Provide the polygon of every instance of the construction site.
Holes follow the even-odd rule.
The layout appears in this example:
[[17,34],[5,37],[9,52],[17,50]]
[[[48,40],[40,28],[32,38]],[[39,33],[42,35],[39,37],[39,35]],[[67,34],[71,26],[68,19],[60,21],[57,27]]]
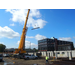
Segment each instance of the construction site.
[[[27,25],[28,16],[29,16],[30,9],[28,9],[28,11],[25,22],[21,37],[19,45],[17,49],[16,48],[14,52],[6,52],[0,53],[3,57],[2,58],[2,62],[1,60],[0,65],[75,65],[75,53],[74,49],[73,42],[66,41],[62,41],[58,40],[57,39],[53,37],[49,39],[50,38],[39,40],[38,43],[38,49],[37,53],[36,51],[29,52],[26,50],[25,49],[25,41],[27,29],[28,29],[26,25]],[[48,58],[48,63],[46,63],[46,55]],[[41,27],[36,27],[38,28],[33,28],[32,30],[38,29]]]
[[3,61],[0,61],[0,65],[75,65],[75,58],[72,58],[72,60],[70,60],[67,58],[61,58],[55,59],[55,57],[49,59],[47,64],[45,58],[46,57],[42,57],[37,59],[30,59],[26,60],[17,58],[9,57],[3,57]]

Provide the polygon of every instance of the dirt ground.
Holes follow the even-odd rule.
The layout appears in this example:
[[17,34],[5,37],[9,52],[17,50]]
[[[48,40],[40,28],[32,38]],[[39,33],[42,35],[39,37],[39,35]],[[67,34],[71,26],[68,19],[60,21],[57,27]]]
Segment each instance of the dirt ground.
[[75,65],[75,60],[70,61],[68,60],[60,61],[62,60],[49,60],[49,64],[46,64],[45,58],[44,60],[42,57],[42,59],[28,60],[20,59],[9,57],[3,57],[3,61],[1,63],[0,61],[0,65]]
[[[32,65],[36,64],[41,65],[45,65],[45,59],[41,59],[29,60],[20,59],[9,57],[3,57],[3,60],[5,61],[1,62],[0,61],[0,65],[4,65],[4,64],[7,65]],[[5,64],[5,63],[6,63],[7,64]]]

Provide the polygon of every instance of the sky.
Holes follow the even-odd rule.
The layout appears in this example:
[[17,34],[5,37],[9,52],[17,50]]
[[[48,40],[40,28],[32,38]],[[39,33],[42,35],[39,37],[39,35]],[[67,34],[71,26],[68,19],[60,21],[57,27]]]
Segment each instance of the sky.
[[[58,39],[59,40],[72,41],[75,47],[75,32],[74,34],[75,28],[75,9],[30,9],[30,11],[27,23],[28,31],[27,29],[25,44],[27,49],[28,48],[38,48],[38,40],[42,40],[41,39],[54,37]],[[22,30],[24,26],[25,21],[28,10],[29,9],[0,9],[0,43],[5,44],[6,46],[6,48],[18,48],[22,32]],[[33,28],[37,28],[35,27],[40,27],[39,29],[31,30]]]

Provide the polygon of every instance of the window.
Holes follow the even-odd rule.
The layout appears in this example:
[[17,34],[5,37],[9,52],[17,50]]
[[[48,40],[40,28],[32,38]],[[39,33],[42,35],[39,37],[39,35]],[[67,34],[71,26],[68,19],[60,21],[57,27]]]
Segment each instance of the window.
[[33,54],[32,56],[34,56]]
[[40,50],[40,48],[37,49]]
[[69,51],[71,48],[71,46],[67,46],[68,48]]
[[48,40],[49,42],[49,39]]
[[60,52],[57,52],[57,54],[60,54]]
[[62,54],[65,54],[65,52],[62,52]]
[[43,50],[43,48],[39,49],[42,50]]
[[44,45],[44,47],[47,47],[47,45]]
[[52,48],[52,45],[51,46]]

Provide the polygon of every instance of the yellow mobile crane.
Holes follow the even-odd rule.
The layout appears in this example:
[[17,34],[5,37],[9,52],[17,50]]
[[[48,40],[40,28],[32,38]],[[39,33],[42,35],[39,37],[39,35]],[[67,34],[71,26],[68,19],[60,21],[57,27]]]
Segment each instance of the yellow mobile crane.
[[26,25],[27,23],[28,18],[30,10],[29,8],[28,11],[25,22],[24,26],[21,37],[18,49],[15,49],[14,55],[15,54],[20,53],[23,54],[21,53],[26,53],[25,48],[25,40],[27,29]]
[[[25,40],[27,29],[26,25],[27,23],[28,18],[30,10],[29,8],[28,11],[25,22],[24,26],[21,37],[18,49],[15,49],[14,53],[14,57],[23,58],[24,53],[26,53],[25,48]],[[36,27],[38,28],[33,28],[32,30],[40,28],[41,27]],[[19,55],[18,56],[18,54],[19,54]]]

